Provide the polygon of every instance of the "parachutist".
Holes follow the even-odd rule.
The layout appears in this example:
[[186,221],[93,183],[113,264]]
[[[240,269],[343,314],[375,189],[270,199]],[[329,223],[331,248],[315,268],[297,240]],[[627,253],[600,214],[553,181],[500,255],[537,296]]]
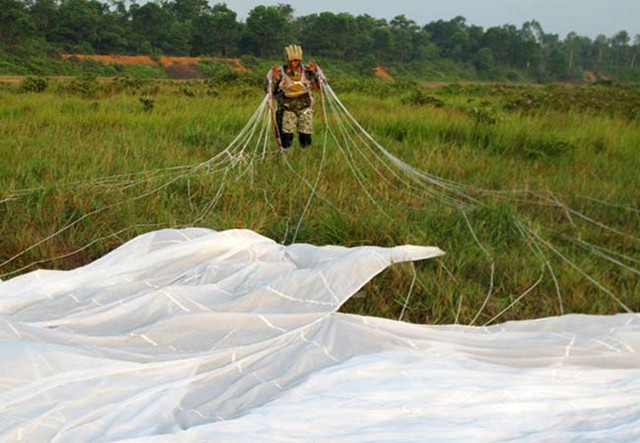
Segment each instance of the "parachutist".
[[302,148],[312,145],[314,102],[313,92],[320,88],[317,72],[318,69],[316,63],[312,61],[307,65],[302,64],[302,48],[298,45],[290,45],[285,48],[285,59],[287,63],[281,66],[274,66],[267,76],[266,87],[278,104],[275,112],[275,123],[278,140],[281,148],[286,149],[293,145],[295,131],[298,131],[298,140]]

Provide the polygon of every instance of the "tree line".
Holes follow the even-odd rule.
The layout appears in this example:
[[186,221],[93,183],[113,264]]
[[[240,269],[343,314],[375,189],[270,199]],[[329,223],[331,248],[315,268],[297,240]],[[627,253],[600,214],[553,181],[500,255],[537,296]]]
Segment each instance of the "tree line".
[[631,36],[623,30],[610,37],[601,34],[594,39],[571,32],[565,38],[545,32],[539,22],[532,20],[519,27],[508,25],[485,28],[470,24],[461,16],[448,20],[438,20],[421,25],[402,14],[389,21],[369,16],[327,12],[296,17],[292,5],[257,6],[250,11],[245,21],[238,20],[237,14],[224,3],[210,4],[205,0],[163,0],[141,4],[119,0],[111,0],[107,3],[94,0],[0,0],[0,50],[17,55],[21,52],[60,52],[94,54],[128,54],[237,57],[249,55],[260,58],[280,57],[284,46],[293,42],[299,43],[314,57],[350,62],[367,69],[376,65],[417,66],[449,61],[471,70],[479,77],[493,78],[498,74],[523,73],[529,78],[541,81],[574,79],[582,76],[585,71],[605,73],[618,72],[634,73],[635,79],[640,80],[640,35]]

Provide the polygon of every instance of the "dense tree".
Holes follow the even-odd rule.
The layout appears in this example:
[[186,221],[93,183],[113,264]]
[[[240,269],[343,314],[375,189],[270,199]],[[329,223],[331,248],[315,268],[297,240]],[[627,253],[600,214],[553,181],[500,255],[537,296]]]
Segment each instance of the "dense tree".
[[132,10],[132,25],[134,30],[140,35],[137,46],[142,53],[163,53],[171,55],[185,55],[189,54],[191,46],[191,31],[192,25],[190,21],[181,22],[174,19],[172,8],[155,3],[145,3],[145,4]]
[[485,73],[491,72],[495,67],[495,61],[492,50],[488,47],[484,47],[479,50],[475,59],[475,65],[478,71]]
[[613,36],[611,40],[611,44],[613,53],[613,62],[614,66],[626,66],[631,57],[627,56],[630,55],[629,46],[630,37],[626,31],[622,30]]
[[574,31],[567,35],[564,42],[566,49],[566,53],[568,61],[568,69],[572,76],[579,76],[581,72],[587,69],[592,69],[592,65],[591,61],[593,57],[592,44],[591,40],[587,37],[577,35]]
[[633,68],[637,66],[638,64],[638,59],[640,55],[640,34],[636,34],[634,38],[634,47],[633,45],[632,50],[631,67]]
[[5,46],[13,45],[20,42],[23,39],[30,39],[36,35],[36,28],[32,18],[29,13],[24,3],[17,0],[0,0],[0,42]]
[[242,42],[242,46],[245,51],[260,57],[266,57],[278,55],[282,53],[282,48],[288,44],[296,41],[293,24],[293,8],[289,5],[281,4],[277,6],[258,6],[251,10],[248,15],[245,31]]
[[173,13],[176,20],[180,22],[193,21],[199,17],[210,13],[211,9],[208,4],[207,0],[174,0],[174,2],[165,4]]
[[[640,34],[633,37],[624,29],[609,37],[601,35],[593,39],[570,32],[564,39],[545,32],[540,23],[534,20],[526,22],[519,29],[510,24],[486,29],[470,24],[461,15],[449,20],[436,20],[422,26],[402,13],[389,21],[368,16],[326,12],[294,18],[292,5],[257,6],[250,11],[245,22],[239,22],[237,15],[222,2],[211,6],[207,0],[154,0],[139,4],[132,0],[0,0],[0,50],[19,58],[21,54],[50,50],[95,53],[131,54],[208,55],[227,57],[249,54],[264,58],[279,57],[286,44],[301,43],[309,56],[328,58],[349,62],[368,72],[377,64],[416,66],[455,66],[473,76],[477,72],[485,78],[517,78],[522,75],[542,81],[582,78],[586,69],[600,75],[612,72],[629,72],[640,69]],[[626,78],[640,78],[639,72]]]
[[467,28],[466,19],[461,16],[457,16],[449,21],[439,20],[425,25],[424,28],[429,34],[432,42],[434,43],[444,51],[450,48],[452,44],[451,40],[453,35],[459,32],[466,32]]
[[391,32],[392,46],[392,52],[395,60],[401,62],[405,63],[416,59],[420,53],[418,45],[425,44],[425,40],[419,37],[421,34],[426,36],[426,31],[424,31],[417,25],[415,21],[409,19],[404,15],[400,15],[393,18],[389,23]]
[[504,25],[500,27],[492,27],[487,29],[483,39],[483,46],[491,49],[495,62],[502,64],[507,64],[519,61],[519,44],[521,41],[520,36],[514,25]]
[[355,17],[356,29],[356,36],[354,42],[357,54],[360,59],[368,55],[375,60],[373,53],[373,46],[374,42],[373,35],[373,31],[377,28],[386,26],[386,20],[382,19],[377,19],[366,14]]
[[[392,36],[390,29],[387,27],[378,27],[373,30],[372,37],[373,40],[372,45],[372,49],[376,58],[377,64],[383,64],[386,59],[385,56],[390,55],[391,48]],[[393,57],[389,56],[388,58],[390,59]]]
[[29,12],[37,32],[39,36],[51,40],[51,34],[55,25],[55,18],[57,14],[57,10],[58,6],[55,0],[36,0],[27,2]]
[[64,50],[71,51],[94,52],[98,37],[99,31],[102,25],[102,16],[107,9],[106,5],[95,0],[62,0],[58,9],[57,15],[56,24],[51,37],[56,42],[60,43]]
[[602,69],[607,63],[609,56],[609,43],[607,37],[601,34],[595,38],[594,44],[596,51],[596,65],[598,69]]
[[336,14],[329,12],[324,12],[320,14],[314,14],[301,18],[296,21],[296,27],[300,37],[300,41],[304,48],[316,56],[335,57],[339,59],[351,61],[357,59],[358,49],[357,45],[358,39],[358,34],[356,20],[352,15],[346,13]]
[[237,21],[237,14],[231,10],[224,4],[216,4],[209,13],[203,14],[193,20],[193,46],[191,51],[192,55],[210,55],[226,57],[238,55],[238,53],[242,29],[241,25]]

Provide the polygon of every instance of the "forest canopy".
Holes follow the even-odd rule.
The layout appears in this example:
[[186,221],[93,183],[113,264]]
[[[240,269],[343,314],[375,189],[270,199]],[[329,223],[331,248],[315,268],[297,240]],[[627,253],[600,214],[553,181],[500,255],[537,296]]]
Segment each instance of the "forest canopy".
[[611,36],[599,35],[594,39],[571,32],[563,37],[545,32],[541,23],[533,20],[518,26],[511,24],[486,28],[470,24],[463,16],[421,24],[403,14],[388,20],[365,15],[326,12],[296,17],[294,8],[288,4],[273,6],[259,5],[252,9],[244,22],[224,3],[210,4],[205,0],[173,0],[139,3],[114,0],[106,3],[95,0],[0,0],[0,73],[7,73],[24,58],[65,53],[86,54],[152,55],[280,58],[283,46],[296,41],[316,58],[355,64],[367,72],[377,65],[401,66],[424,75],[437,69],[461,72],[463,78],[549,81],[582,79],[586,71],[611,76],[622,81],[640,81],[639,55],[640,51],[640,35],[631,36],[625,29]]

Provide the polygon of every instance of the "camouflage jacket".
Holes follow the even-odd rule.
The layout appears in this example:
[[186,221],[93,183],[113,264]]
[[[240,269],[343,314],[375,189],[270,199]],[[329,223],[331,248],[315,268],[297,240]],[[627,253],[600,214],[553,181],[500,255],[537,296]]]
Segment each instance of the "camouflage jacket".
[[274,66],[272,73],[271,91],[279,106],[285,109],[298,110],[312,106],[313,102],[313,98],[312,91],[319,89],[318,77],[315,71],[309,66],[303,65],[297,70],[292,69],[288,64],[280,66]]

